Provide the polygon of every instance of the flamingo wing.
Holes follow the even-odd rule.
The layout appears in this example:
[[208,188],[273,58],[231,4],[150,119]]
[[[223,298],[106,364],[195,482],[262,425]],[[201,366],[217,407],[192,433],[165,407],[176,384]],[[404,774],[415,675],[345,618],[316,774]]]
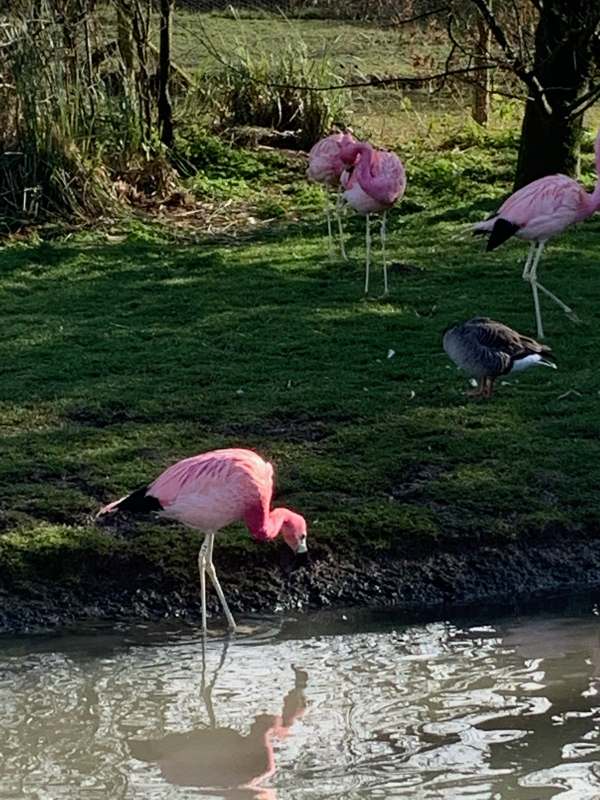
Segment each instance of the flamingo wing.
[[374,151],[370,166],[369,175],[367,180],[359,178],[362,188],[374,199],[388,207],[394,204],[404,193],[406,186],[406,176],[403,164],[396,154],[388,151]]
[[309,165],[307,171],[307,178],[334,187],[339,184],[340,176],[347,165],[342,156],[343,147],[354,141],[354,137],[347,133],[332,134],[317,142],[311,149],[308,156]]
[[163,509],[161,514],[202,530],[215,531],[245,517],[249,510],[258,506],[262,508],[266,505],[268,513],[273,484],[273,467],[251,451],[238,449],[215,451],[185,459],[169,467],[148,488],[148,493],[158,499]]
[[586,196],[585,191],[577,182],[564,175],[552,175],[536,180],[516,192],[503,203],[498,212],[498,217],[518,226],[524,238],[539,239],[547,238],[559,233],[578,219]]

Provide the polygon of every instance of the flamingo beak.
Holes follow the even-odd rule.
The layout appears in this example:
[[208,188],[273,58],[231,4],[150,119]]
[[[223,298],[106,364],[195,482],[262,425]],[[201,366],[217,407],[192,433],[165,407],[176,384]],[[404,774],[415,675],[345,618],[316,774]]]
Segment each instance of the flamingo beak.
[[296,555],[299,555],[304,554],[308,552],[308,550],[306,542],[306,538],[305,536],[300,539],[298,546],[296,550]]
[[295,570],[301,567],[308,567],[310,564],[310,559],[306,542],[306,536],[304,536],[300,539],[297,549],[296,547],[293,570]]

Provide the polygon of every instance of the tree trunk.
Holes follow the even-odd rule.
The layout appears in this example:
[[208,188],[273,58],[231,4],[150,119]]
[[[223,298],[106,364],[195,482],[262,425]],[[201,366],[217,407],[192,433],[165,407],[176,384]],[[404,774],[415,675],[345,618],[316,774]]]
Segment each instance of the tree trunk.
[[[489,117],[490,105],[491,74],[489,70],[484,70],[476,75],[476,82],[473,89],[472,116],[475,122],[483,126],[487,125]],[[479,16],[477,22],[478,33],[476,51],[474,62],[474,67],[481,67],[488,63],[491,46],[491,30],[482,17]],[[492,5],[490,0],[490,10]]]
[[559,117],[555,114],[549,115],[531,99],[527,101],[522,127],[514,189],[546,175],[561,173],[575,177],[579,175],[580,157],[580,148],[583,120],[581,116],[574,118],[567,116]]
[[575,104],[588,88],[594,57],[592,35],[600,20],[600,4],[586,0],[546,0],[541,9],[535,36],[535,50],[534,71],[544,94],[530,89],[523,119],[515,185],[516,189],[538,178],[559,172],[577,176],[579,169],[579,158],[583,116],[572,113]]
[[169,84],[171,65],[171,24],[174,5],[174,0],[160,0],[161,21],[160,34],[160,46],[158,80],[158,122],[161,140],[169,148],[173,143],[173,130],[172,107],[169,89]]

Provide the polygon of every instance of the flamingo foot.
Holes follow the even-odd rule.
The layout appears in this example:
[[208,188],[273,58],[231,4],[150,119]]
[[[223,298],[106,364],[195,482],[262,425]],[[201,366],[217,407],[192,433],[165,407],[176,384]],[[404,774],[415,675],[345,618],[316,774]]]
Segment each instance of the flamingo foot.
[[578,316],[574,310],[569,308],[570,309],[565,309],[565,313],[569,320],[576,324],[581,324],[582,320]]

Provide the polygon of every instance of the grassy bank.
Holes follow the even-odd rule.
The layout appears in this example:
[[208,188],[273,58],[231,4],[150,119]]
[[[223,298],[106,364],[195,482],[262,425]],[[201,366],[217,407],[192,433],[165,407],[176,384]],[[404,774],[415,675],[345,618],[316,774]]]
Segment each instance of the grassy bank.
[[[0,378],[0,576],[7,591],[42,581],[58,586],[76,586],[98,575],[122,582],[147,576],[168,576],[175,586],[194,585],[197,539],[174,526],[148,521],[111,531],[96,528],[90,518],[100,504],[148,480],[175,459],[210,448],[241,445],[257,448],[277,465],[278,501],[306,514],[317,559],[328,551],[388,553],[397,556],[528,539],[568,530],[594,536],[600,521],[600,379],[598,372],[600,285],[595,264],[600,218],[593,219],[551,245],[541,267],[542,282],[575,307],[583,324],[573,325],[558,309],[544,302],[544,319],[560,370],[532,370],[502,386],[489,404],[465,401],[466,382],[441,353],[440,333],[449,322],[482,312],[534,333],[531,295],[520,276],[525,247],[516,241],[487,256],[464,225],[491,210],[508,187],[513,149],[503,141],[408,157],[409,194],[390,220],[391,297],[379,300],[380,272],[374,272],[372,299],[363,299],[363,222],[348,217],[350,264],[328,261],[323,222],[314,193],[297,202],[303,181],[300,163],[275,172],[271,163],[256,185],[267,201],[280,204],[280,219],[248,226],[238,235],[205,236],[193,227],[135,225],[45,242],[12,243],[1,251],[0,312],[4,324]],[[219,558],[234,570],[259,549],[241,528],[219,542]],[[265,548],[264,564],[276,563],[275,550]]]

